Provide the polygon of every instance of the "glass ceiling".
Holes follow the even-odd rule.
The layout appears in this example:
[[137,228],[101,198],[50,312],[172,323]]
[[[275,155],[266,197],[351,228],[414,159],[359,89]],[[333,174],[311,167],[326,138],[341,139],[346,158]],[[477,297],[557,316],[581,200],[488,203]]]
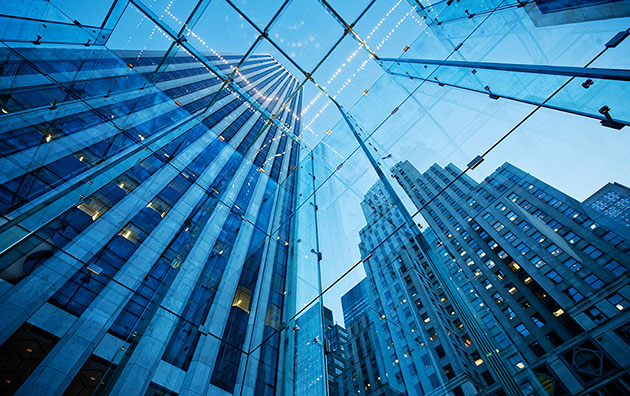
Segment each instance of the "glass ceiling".
[[[147,0],[82,2],[73,0],[51,0],[30,8],[18,2],[4,7],[5,30],[9,31],[11,15],[58,22],[47,28],[56,32],[51,40],[25,21],[23,27],[49,47],[105,41],[111,51],[125,50],[137,57],[150,51],[184,53],[196,59],[222,80],[222,88],[248,100],[252,94],[234,81],[240,76],[239,66],[220,69],[206,62],[206,56],[244,55],[242,63],[268,53],[296,78],[291,94],[270,113],[251,101],[252,106],[301,146],[299,195],[295,215],[299,222],[296,238],[300,240],[295,318],[319,301],[333,310],[335,321],[343,324],[340,297],[364,277],[359,232],[366,224],[359,204],[379,177],[368,156],[375,158],[378,170],[390,178],[392,165],[408,159],[421,173],[435,163],[445,166],[451,162],[479,182],[507,161],[581,201],[610,181],[630,186],[629,131],[603,125],[610,115],[618,127],[630,125],[628,74],[613,77],[607,72],[630,68],[630,39],[608,46],[609,40],[630,26],[630,17],[538,26],[523,6],[534,1],[512,0],[282,0]],[[426,227],[427,223],[397,183],[391,183],[416,223]],[[295,96],[301,95],[301,113],[280,117]],[[576,70],[587,67],[604,70],[590,75],[576,75]],[[522,69],[506,71],[505,64],[519,64]],[[361,149],[352,128],[365,144],[367,152]],[[321,263],[311,256],[312,249],[321,253]]]

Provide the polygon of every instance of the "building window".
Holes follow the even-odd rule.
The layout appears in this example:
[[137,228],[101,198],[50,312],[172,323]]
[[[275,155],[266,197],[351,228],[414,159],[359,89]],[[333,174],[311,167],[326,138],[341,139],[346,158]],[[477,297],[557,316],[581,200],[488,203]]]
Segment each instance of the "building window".
[[518,227],[524,230],[525,231],[529,230],[531,227],[531,226],[527,221],[523,220],[519,223],[518,222]]
[[552,270],[545,274],[554,284],[558,284],[564,280],[556,271]]
[[524,337],[528,336],[530,333],[524,324],[521,323],[516,326],[515,325],[515,330],[517,331]]
[[531,236],[533,239],[540,243],[544,242],[546,239],[543,235],[543,234],[538,231],[535,231]]
[[521,242],[516,248],[516,249],[520,251],[522,255],[524,255],[530,251],[529,247],[524,243]]
[[507,241],[511,243],[512,242],[518,237],[511,232],[507,232],[504,236],[504,237]]
[[540,345],[538,342],[535,342],[531,344],[530,343],[529,347],[536,356],[539,357],[543,356],[545,353],[544,349]]
[[595,259],[599,258],[603,253],[599,250],[590,244],[583,249],[584,253],[585,253],[592,258]]
[[624,241],[624,239],[618,236],[618,235],[611,231],[608,232],[602,236],[602,239],[608,241],[611,245],[616,246],[618,245]]
[[583,267],[580,263],[575,260],[575,259],[571,257],[566,260],[565,260],[563,264],[568,268],[573,271],[576,272],[582,269]]
[[600,278],[593,274],[587,275],[584,279],[589,285],[595,289],[600,289],[604,284],[604,283]]
[[550,246],[548,246],[546,250],[552,254],[552,255],[556,256],[562,253],[563,251],[556,245],[552,243]]
[[572,300],[575,302],[579,302],[582,298],[583,300],[583,295],[580,293],[578,291],[575,287],[569,287],[566,291],[565,289],[565,294]]
[[544,326],[546,322],[544,320],[540,314],[535,314],[531,316],[531,319],[539,328]]
[[529,260],[532,264],[534,264],[536,268],[540,268],[546,264],[539,256],[536,255]]
[[586,315],[596,324],[598,324],[598,325],[603,323],[608,319],[599,309],[594,306],[592,306],[585,311]]
[[612,260],[603,266],[615,275],[618,276],[626,272],[627,272],[626,268],[624,267],[616,261]]
[[580,241],[581,239],[582,238],[576,235],[576,234],[572,232],[568,232],[565,236],[564,234],[564,239],[568,241],[569,243],[574,244]]
[[555,220],[552,220],[546,224],[556,232],[558,232],[562,227],[560,223],[559,222]]
[[630,306],[629,302],[622,296],[618,293],[613,294],[607,298],[607,301],[614,305],[619,311],[623,311],[625,309],[629,306]]

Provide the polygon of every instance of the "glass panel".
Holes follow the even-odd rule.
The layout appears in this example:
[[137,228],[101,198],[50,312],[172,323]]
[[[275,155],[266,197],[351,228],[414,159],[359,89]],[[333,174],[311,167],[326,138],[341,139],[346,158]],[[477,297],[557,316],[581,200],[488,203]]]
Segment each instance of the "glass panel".
[[66,0],[32,1],[7,5],[0,19],[0,355],[0,393],[135,395],[219,394],[234,395],[414,395],[444,393],[471,395],[622,394],[627,387],[627,322],[630,234],[628,227],[630,173],[625,86],[629,67],[628,0],[548,1],[271,1],[108,1],[92,4]]

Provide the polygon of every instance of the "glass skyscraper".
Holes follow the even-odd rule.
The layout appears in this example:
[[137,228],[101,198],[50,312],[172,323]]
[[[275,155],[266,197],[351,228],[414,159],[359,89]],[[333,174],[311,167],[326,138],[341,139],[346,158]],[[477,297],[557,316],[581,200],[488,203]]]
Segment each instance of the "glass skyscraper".
[[[233,393],[237,387],[254,386],[257,392],[266,393],[277,367],[278,337],[261,348],[255,356],[248,355],[250,348],[280,329],[291,223],[289,216],[295,204],[295,175],[299,146],[256,109],[274,112],[299,83],[270,56],[207,56],[208,61],[219,70],[240,67],[233,82],[249,94],[252,104],[221,86],[221,80],[180,51],[157,76],[153,74],[166,53],[148,52],[139,56],[102,49],[38,49],[19,53],[3,48],[3,79],[13,81],[4,103],[2,176],[3,240],[2,270],[3,290],[3,351],[16,365],[4,373],[6,392],[47,389],[52,392],[103,388],[115,394],[143,393],[148,387],[173,387],[168,381],[179,371],[183,381],[177,388],[196,386],[185,381],[204,371],[211,380],[205,385]],[[281,128],[299,128],[300,95],[296,95],[277,117]],[[35,337],[44,339],[48,347],[34,358],[23,358],[10,346],[34,341]],[[244,372],[258,379],[245,385]],[[87,371],[94,380],[83,383]],[[44,73],[54,81],[41,80]],[[201,362],[199,356],[213,356]]]
[[0,395],[272,396],[420,395],[441,396],[607,395],[630,394],[629,288],[630,126],[630,0],[99,0],[11,0],[0,6]]

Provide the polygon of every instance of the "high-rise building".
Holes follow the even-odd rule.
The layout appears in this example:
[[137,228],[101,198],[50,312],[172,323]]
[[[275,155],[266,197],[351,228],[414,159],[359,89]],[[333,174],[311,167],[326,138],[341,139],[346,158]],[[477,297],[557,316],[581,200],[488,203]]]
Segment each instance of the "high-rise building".
[[345,353],[345,346],[348,336],[345,328],[334,322],[333,311],[324,306],[323,318],[324,320],[324,337],[328,384],[328,394],[331,396],[341,396],[346,394],[343,374],[346,366]]
[[404,394],[404,387],[399,369],[394,366],[387,364],[383,352],[390,349],[384,344],[389,341],[388,334],[380,334],[376,324],[379,319],[377,312],[372,305],[376,303],[375,296],[369,290],[371,286],[368,279],[365,278],[341,297],[345,325],[348,335],[345,351],[346,366],[344,374],[345,380],[345,390],[347,395],[360,395],[365,394],[383,396],[396,396]]
[[[368,225],[360,231],[361,239],[360,248],[365,258],[364,264],[374,302],[369,306],[379,310],[374,326],[378,329],[375,336],[380,340],[374,346],[385,345],[381,352],[385,366],[396,372],[396,378],[400,377],[399,391],[409,395],[436,394],[452,392],[457,395],[473,395],[494,381],[475,343],[449,298],[409,230],[403,226],[403,219],[383,185],[379,181],[369,190],[361,204]],[[451,266],[452,258],[439,255],[444,261],[438,265]]]
[[[3,48],[0,52],[2,81],[12,89],[2,97],[0,200],[2,253],[0,260],[0,356],[0,394],[86,394],[96,390],[128,395],[192,393],[270,395],[275,391],[288,259],[299,145],[294,143],[291,131],[298,133],[301,95],[295,95],[284,109],[279,108],[299,83],[269,55],[235,56],[207,55],[208,65],[201,65],[186,53],[145,52],[141,54],[90,48],[75,49],[26,48],[19,53]],[[231,87],[208,69],[235,71]],[[267,114],[279,112],[273,121]]]
[[510,359],[510,363],[520,370],[532,372],[539,380],[534,387],[563,394],[623,394],[628,387],[628,370],[630,351],[627,336],[630,293],[628,282],[630,263],[630,244],[627,233],[621,236],[589,217],[585,205],[507,162],[479,184],[450,163],[445,169],[435,164],[422,174],[407,160],[393,167],[393,174],[438,236],[436,245],[443,245],[469,283],[467,291],[477,296],[480,303],[487,307],[524,360]]

